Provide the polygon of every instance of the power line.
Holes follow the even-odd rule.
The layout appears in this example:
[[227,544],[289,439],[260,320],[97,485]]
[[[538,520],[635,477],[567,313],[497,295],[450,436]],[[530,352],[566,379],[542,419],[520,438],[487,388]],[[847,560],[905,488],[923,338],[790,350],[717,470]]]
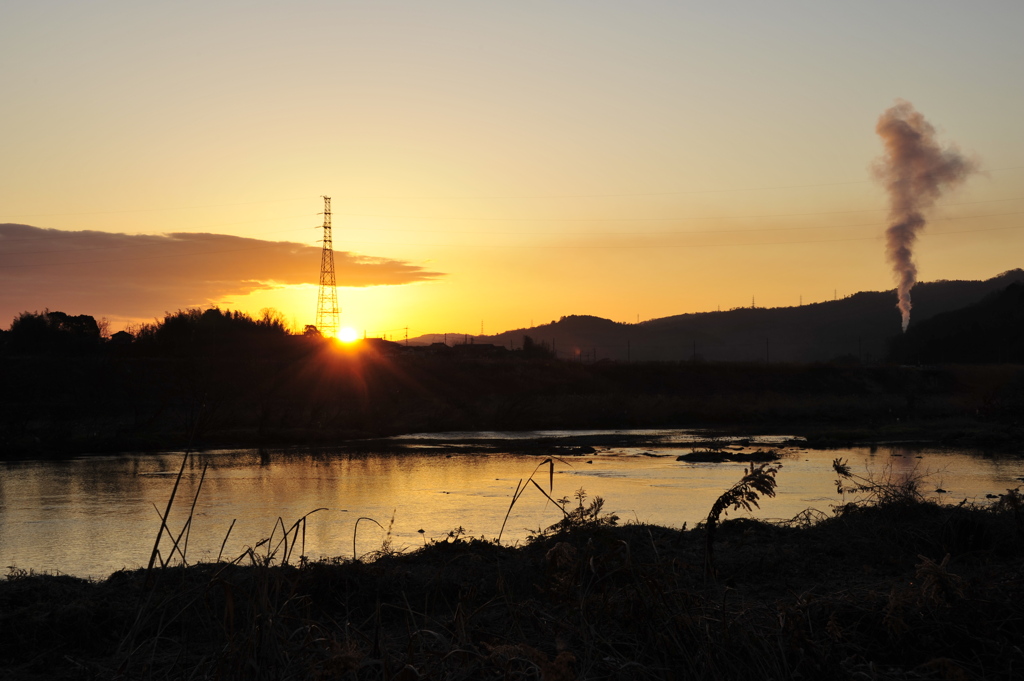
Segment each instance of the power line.
[[[152,247],[153,243],[126,243],[122,244],[81,248],[59,249],[51,249],[31,251],[18,251],[10,253],[14,255],[29,255],[59,253],[80,252],[102,250],[114,250]],[[209,235],[203,240],[208,241],[228,239],[236,239],[244,241],[263,241],[253,239],[248,236],[226,235]],[[29,239],[13,240],[0,240],[0,243],[8,243],[30,241],[40,241],[47,240],[47,236]],[[274,242],[264,242],[265,245],[275,245],[290,244],[304,247],[309,245],[297,242],[278,241]],[[153,237],[160,239],[165,237],[154,235],[128,235],[130,239],[135,236],[148,237]],[[80,237],[69,236],[56,238],[60,240],[73,240]],[[304,232],[309,228],[299,228]],[[290,231],[300,231],[298,230],[286,230]],[[183,243],[179,241],[173,243]]]
[[170,253],[145,256],[133,256],[129,258],[123,258],[89,261],[53,262],[30,264],[21,263],[12,265],[0,264],[0,270],[27,267],[65,266],[89,264],[107,264],[141,260],[174,257],[183,257],[202,256],[249,251],[279,246],[282,242],[264,242],[259,245],[244,248],[228,249],[216,251],[203,251],[184,253]]
[[[885,236],[880,233],[872,236],[831,239],[787,241],[771,241],[701,244],[621,244],[599,245],[586,244],[570,245],[559,245],[471,244],[403,244],[420,247],[480,248],[557,249],[633,249],[656,248],[697,248],[781,245],[793,245],[877,240]],[[1024,228],[1024,224],[1008,226],[967,230],[939,232],[928,232],[929,236],[982,233],[983,232]],[[364,245],[395,245],[387,242],[359,242]],[[652,233],[670,236],[675,234],[670,232]]]
[[[200,230],[228,226],[285,220],[293,220],[314,215],[308,213],[304,214],[252,220],[199,226],[193,229]],[[74,236],[86,231],[97,232],[99,230],[65,230],[58,228],[35,225],[18,225],[38,229],[42,229],[60,232],[60,238],[74,238]],[[40,236],[15,239],[3,239],[1,243],[14,243],[30,241],[39,241],[52,239],[52,236]],[[301,227],[250,233],[253,234],[270,234],[297,231],[307,231],[307,227]],[[104,234],[130,236],[157,236],[149,234],[138,235],[119,232],[99,232]],[[248,238],[247,236],[227,235],[211,235],[211,238]],[[184,233],[195,234],[203,232],[184,232]]]
[[[873,208],[842,211],[829,211],[775,214],[759,214],[716,216],[702,216],[638,217],[633,216],[617,217],[586,217],[582,218],[549,216],[543,217],[494,217],[466,216],[391,215],[356,213],[338,213],[347,217],[377,218],[403,220],[412,219],[487,222],[493,221],[512,222],[622,222],[657,221],[661,222],[691,220],[761,219],[766,218],[850,214],[876,212],[886,212],[889,208]],[[1024,196],[980,201],[938,204],[938,207],[973,205],[1024,200]]]
[[[696,230],[620,231],[611,231],[559,232],[566,236],[637,235],[665,235],[698,234],[733,233],[852,228],[887,226],[888,222],[872,222],[870,223],[840,224],[823,224],[796,226],[744,228],[721,228]],[[350,227],[348,231],[391,232],[433,234],[475,234],[498,235],[551,235],[552,231],[491,231],[483,232],[476,230],[449,230],[355,227]],[[994,213],[929,219],[929,223],[942,222],[952,220],[975,219],[991,217],[1000,217],[1024,214],[1022,211],[1002,213]]]
[[[766,191],[784,189],[814,188],[832,186],[873,184],[875,180],[858,180],[856,181],[841,181],[825,183],[784,185],[680,191],[635,193],[605,193],[510,195],[364,195],[353,195],[341,197],[345,199],[437,199],[441,200],[458,199],[531,199],[554,198],[615,198],[688,195],[718,193],[757,191]],[[985,170],[990,173],[1024,168],[1024,165]]]
[[35,217],[53,217],[87,215],[99,215],[153,212],[184,210],[194,210],[221,207],[232,207],[273,203],[279,203],[302,200],[306,201],[310,197],[295,197],[293,198],[275,199],[251,202],[228,203],[222,204],[210,204],[195,206],[163,207],[155,208],[133,209],[112,210],[85,212],[59,213],[35,214],[25,214],[9,216],[14,218]]

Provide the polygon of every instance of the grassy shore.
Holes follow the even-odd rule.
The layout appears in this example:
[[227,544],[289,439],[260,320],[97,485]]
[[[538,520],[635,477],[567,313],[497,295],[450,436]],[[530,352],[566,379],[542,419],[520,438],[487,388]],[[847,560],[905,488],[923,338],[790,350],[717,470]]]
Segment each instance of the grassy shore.
[[827,517],[806,516],[782,525],[742,519],[706,524],[684,531],[639,524],[621,526],[586,499],[562,522],[516,548],[464,536],[459,532],[408,554],[395,554],[387,545],[368,559],[308,562],[299,557],[298,530],[290,547],[262,545],[234,561],[119,572],[100,582],[12,571],[0,585],[0,678],[25,679],[543,679],[547,681],[597,679],[1017,679],[1024,670],[1024,513],[1020,494],[1007,493],[993,507],[943,506],[921,501],[912,485],[864,491],[866,501],[841,507]]

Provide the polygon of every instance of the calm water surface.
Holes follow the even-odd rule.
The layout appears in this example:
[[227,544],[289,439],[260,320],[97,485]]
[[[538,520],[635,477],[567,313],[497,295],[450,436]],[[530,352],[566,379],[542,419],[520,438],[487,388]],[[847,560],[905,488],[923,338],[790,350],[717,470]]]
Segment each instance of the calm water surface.
[[[545,457],[502,454],[349,454],[287,451],[225,450],[190,454],[169,526],[176,531],[183,526],[205,465],[208,471],[196,504],[187,552],[188,561],[216,559],[226,538],[223,555],[230,559],[271,535],[279,516],[289,526],[303,514],[324,507],[308,519],[305,552],[308,557],[352,556],[356,520],[368,516],[388,528],[394,548],[412,548],[461,526],[469,536],[497,537],[518,481],[529,477]],[[0,565],[100,578],[116,570],[146,565],[183,453],[86,457],[65,461],[29,461],[0,463]],[[553,496],[557,499],[579,490],[606,498],[606,508],[627,521],[641,521],[676,527],[701,521],[717,496],[743,475],[743,463],[693,464],[674,460],[690,449],[613,447],[555,463]],[[776,498],[764,500],[756,517],[789,519],[809,507],[827,512],[838,502],[831,463],[835,457],[847,458],[855,473],[883,475],[926,474],[923,491],[936,500],[987,503],[985,496],[1022,484],[1024,461],[953,452],[858,448],[823,452],[789,448],[782,462]],[[556,523],[561,513],[535,489],[528,490],[513,509],[503,539],[509,542],[522,541],[530,530]],[[355,535],[357,556],[380,548],[386,531],[364,520]],[[452,433],[430,436],[440,442],[457,443],[460,439],[536,437],[546,434]],[[692,441],[694,433],[681,431],[659,434],[676,443]],[[772,440],[753,440],[747,450],[772,445]],[[546,467],[535,476],[546,488],[549,474]]]

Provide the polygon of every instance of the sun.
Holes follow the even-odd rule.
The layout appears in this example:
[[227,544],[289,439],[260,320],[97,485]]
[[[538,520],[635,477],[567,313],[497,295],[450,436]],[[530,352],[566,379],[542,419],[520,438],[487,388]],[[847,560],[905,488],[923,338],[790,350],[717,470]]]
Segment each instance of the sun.
[[338,339],[343,342],[348,343],[355,341],[358,336],[357,331],[351,327],[344,327],[338,331],[337,336]]

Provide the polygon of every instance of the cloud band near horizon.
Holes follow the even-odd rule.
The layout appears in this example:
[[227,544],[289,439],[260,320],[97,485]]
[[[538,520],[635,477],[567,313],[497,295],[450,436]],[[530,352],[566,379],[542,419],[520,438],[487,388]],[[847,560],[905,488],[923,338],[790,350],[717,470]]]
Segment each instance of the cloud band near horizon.
[[[229,296],[237,296],[281,286],[319,283],[320,246],[207,233],[130,234],[93,231],[68,231],[17,224],[0,224],[0,311],[16,314],[24,310],[65,309],[69,312],[138,318],[150,316],[168,310],[213,304]],[[359,287],[401,285],[434,280],[445,275],[404,261],[334,250],[336,281],[340,287]]]

